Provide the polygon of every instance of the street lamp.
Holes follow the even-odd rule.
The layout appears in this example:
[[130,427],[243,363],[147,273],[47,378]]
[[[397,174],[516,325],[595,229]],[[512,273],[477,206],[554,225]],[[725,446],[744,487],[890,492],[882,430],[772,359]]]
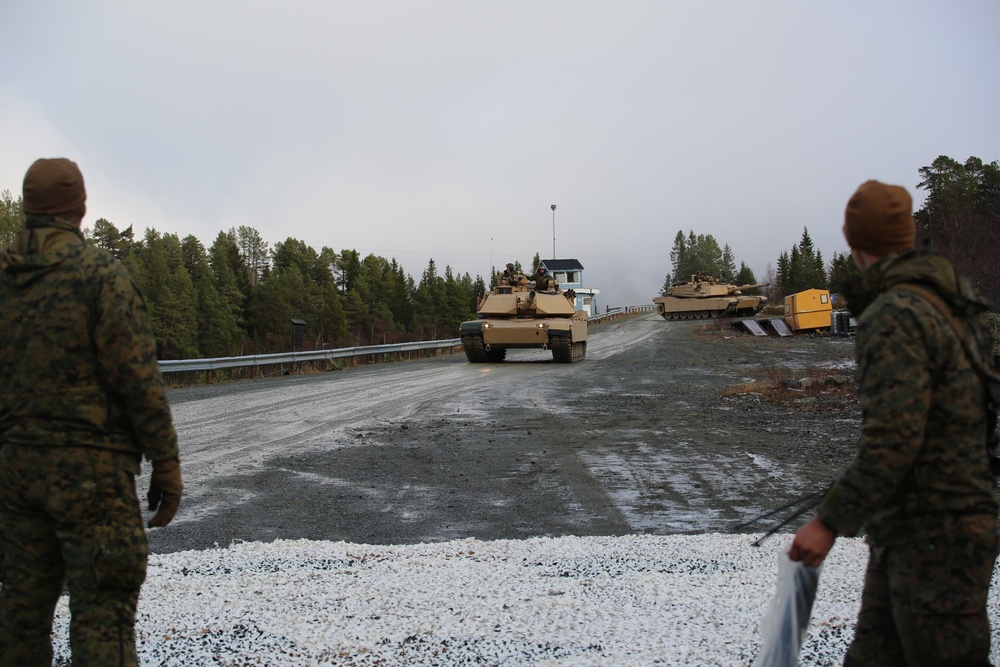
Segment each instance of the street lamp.
[[552,216],[553,238],[553,243],[552,258],[555,259],[556,257],[556,252],[555,241],[556,237],[555,228],[555,216],[556,204],[551,204]]

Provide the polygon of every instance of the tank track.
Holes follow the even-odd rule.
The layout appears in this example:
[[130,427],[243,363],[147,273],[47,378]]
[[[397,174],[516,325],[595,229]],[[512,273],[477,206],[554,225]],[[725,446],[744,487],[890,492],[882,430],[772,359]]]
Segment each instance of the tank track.
[[553,361],[560,363],[571,363],[583,359],[586,352],[586,341],[578,342],[572,342],[568,336],[564,338],[556,338],[550,342],[550,348],[553,353]]
[[506,356],[506,348],[496,348],[486,349],[482,336],[462,336],[462,342],[463,348],[469,361],[473,363],[500,362],[504,361]]

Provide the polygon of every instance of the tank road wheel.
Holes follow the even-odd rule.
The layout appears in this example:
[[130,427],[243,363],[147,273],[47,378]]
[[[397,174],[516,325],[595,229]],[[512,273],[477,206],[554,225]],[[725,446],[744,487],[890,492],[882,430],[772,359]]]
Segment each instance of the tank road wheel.
[[463,336],[462,339],[463,348],[469,361],[473,363],[482,363],[487,361],[487,355],[483,341],[482,336]]

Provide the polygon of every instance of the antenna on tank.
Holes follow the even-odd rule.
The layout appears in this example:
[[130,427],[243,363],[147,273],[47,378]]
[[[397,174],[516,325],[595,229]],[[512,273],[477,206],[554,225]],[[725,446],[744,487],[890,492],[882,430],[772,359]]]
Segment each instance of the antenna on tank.
[[553,241],[552,258],[555,259],[556,257],[556,246],[555,215],[556,205],[551,203],[552,217]]

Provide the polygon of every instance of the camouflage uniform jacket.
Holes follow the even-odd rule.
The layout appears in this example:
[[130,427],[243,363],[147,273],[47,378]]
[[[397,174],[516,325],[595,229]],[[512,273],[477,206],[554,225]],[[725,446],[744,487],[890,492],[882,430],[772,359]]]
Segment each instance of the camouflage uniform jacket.
[[559,289],[557,281],[546,273],[542,274],[537,272],[527,279],[535,282],[535,290],[544,291]]
[[822,520],[840,534],[854,536],[864,527],[873,545],[898,544],[946,533],[958,515],[972,514],[997,515],[998,507],[994,480],[988,466],[986,448],[987,413],[984,404],[985,389],[954,330],[933,305],[915,293],[892,287],[901,283],[919,283],[941,297],[979,345],[983,359],[990,359],[991,339],[983,315],[989,304],[941,257],[932,250],[914,249],[887,256],[863,272],[847,294],[852,311],[859,317],[856,345],[858,390],[862,413],[861,441],[854,460],[829,491],[817,510]]
[[123,266],[108,253],[86,244],[77,226],[60,218],[29,218],[11,246],[0,255],[0,369],[0,444],[39,446],[79,446],[103,448],[134,455],[136,473],[142,455],[152,462],[178,456],[177,439],[155,351],[155,341],[144,303]]

